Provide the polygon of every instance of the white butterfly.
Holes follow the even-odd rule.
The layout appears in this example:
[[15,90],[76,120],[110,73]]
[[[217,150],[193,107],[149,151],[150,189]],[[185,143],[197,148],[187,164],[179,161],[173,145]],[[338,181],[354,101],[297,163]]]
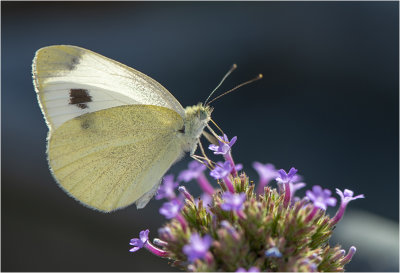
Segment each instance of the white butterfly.
[[32,67],[34,84],[40,106],[49,129],[47,151],[50,168],[55,179],[66,192],[88,207],[107,212],[125,207],[135,202],[138,208],[143,208],[156,192],[162,177],[174,162],[181,158],[185,151],[194,153],[201,135],[210,118],[212,108],[200,104],[184,109],[176,99],[159,83],[140,72],[91,51],[75,46],[60,45],[41,48],[36,53]]

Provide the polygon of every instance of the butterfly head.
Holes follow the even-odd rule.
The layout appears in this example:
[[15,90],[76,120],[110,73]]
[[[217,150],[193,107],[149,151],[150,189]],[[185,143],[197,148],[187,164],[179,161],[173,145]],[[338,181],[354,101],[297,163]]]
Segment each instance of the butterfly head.
[[189,106],[185,108],[185,112],[184,127],[181,131],[183,133],[184,143],[184,150],[189,151],[193,151],[197,144],[199,138],[208,122],[210,121],[213,108],[209,106],[205,106],[201,103],[193,106]]
[[213,108],[209,106],[205,106],[201,103],[198,104],[193,106],[190,106],[186,107],[185,112],[186,119],[196,119],[200,121],[204,121],[208,122],[210,120],[212,111],[213,111]]

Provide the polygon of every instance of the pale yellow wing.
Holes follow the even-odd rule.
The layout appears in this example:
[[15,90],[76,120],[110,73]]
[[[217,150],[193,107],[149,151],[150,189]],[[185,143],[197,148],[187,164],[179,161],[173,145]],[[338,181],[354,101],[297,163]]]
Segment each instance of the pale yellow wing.
[[106,212],[122,208],[131,204],[151,190],[156,188],[161,178],[170,167],[183,153],[178,135],[183,126],[183,120],[179,114],[172,110],[164,107],[147,105],[128,105],[115,107],[79,116],[65,122],[57,129],[49,132],[48,149],[48,158],[54,177],[65,191],[87,206]]
[[162,106],[173,110],[184,118],[184,109],[176,99],[163,86],[153,79],[134,69],[89,50],[75,46],[65,45],[43,47],[37,51],[33,61],[32,70],[35,88],[41,108],[50,129],[55,129],[68,120],[83,114],[122,105],[140,104]]

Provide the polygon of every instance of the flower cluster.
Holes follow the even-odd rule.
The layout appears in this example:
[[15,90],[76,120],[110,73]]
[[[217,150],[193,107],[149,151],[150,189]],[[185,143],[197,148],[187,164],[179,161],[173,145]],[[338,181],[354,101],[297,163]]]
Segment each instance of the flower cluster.
[[[335,189],[341,200],[339,208],[335,216],[331,218],[326,213],[328,206],[336,206],[337,201],[330,190],[317,185],[306,191],[306,196],[301,198],[294,195],[298,189],[305,187],[302,176],[298,175],[298,169],[292,168],[287,172],[282,169],[277,170],[274,165],[254,162],[253,166],[260,176],[257,188],[244,172],[238,173],[242,168],[241,164],[235,164],[231,154],[231,149],[238,137],[230,139],[226,135],[219,137],[218,145],[213,144],[208,147],[214,154],[223,156],[225,162],[204,162],[192,161],[187,168],[179,174],[175,182],[173,175],[166,175],[155,199],[168,199],[158,211],[169,220],[159,231],[159,237],[152,241],[158,248],[148,241],[149,230],[141,231],[139,237],[132,239],[130,243],[133,247],[130,251],[134,252],[144,247],[153,254],[172,260],[172,265],[187,271],[229,271],[240,272],[285,271],[313,272],[320,271],[344,271],[344,266],[348,264],[357,250],[353,245],[347,253],[338,245],[331,248],[329,241],[335,226],[342,218],[349,202],[359,198],[365,198],[362,194],[353,197],[354,193],[347,189],[343,191]],[[180,182],[188,182],[195,179],[203,192],[201,198],[194,198],[184,186],[178,186]],[[210,170],[209,175],[218,181],[219,189],[213,188],[205,173],[208,167]],[[268,184],[275,180],[277,184],[276,190]],[[175,193],[177,188],[180,194]]]

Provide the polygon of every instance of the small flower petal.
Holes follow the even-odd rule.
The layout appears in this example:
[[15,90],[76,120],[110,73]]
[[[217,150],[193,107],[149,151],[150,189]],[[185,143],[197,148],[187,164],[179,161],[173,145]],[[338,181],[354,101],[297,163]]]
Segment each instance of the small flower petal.
[[286,171],[282,169],[278,170],[278,175],[279,175],[276,179],[277,182],[280,183],[298,182],[299,178],[296,174],[298,170],[293,167],[289,170],[289,173],[286,173]]
[[260,181],[265,181],[265,185],[266,184],[277,177],[278,177],[279,174],[274,165],[272,164],[266,163],[268,164],[263,164],[259,162],[254,162],[252,166],[257,172],[260,178]]
[[167,219],[171,219],[177,216],[180,211],[182,204],[176,199],[172,200],[172,201],[164,203],[163,205],[159,210],[160,214],[164,215]]
[[133,252],[134,252],[144,247],[146,244],[148,240],[148,238],[149,230],[147,229],[145,230],[140,232],[139,237],[141,239],[135,238],[131,239],[130,241],[130,245],[135,246],[128,251]]
[[174,190],[175,192],[175,188],[179,185],[179,183],[174,181],[174,176],[170,174],[163,177],[163,183],[159,188],[155,197],[156,200],[160,200],[161,199],[166,198],[170,200],[175,198],[176,196]]
[[199,175],[203,173],[206,168],[207,168],[206,165],[199,162],[195,160],[194,160],[190,162],[187,169],[183,171],[181,171],[178,177],[178,181],[181,181],[188,182],[193,179],[196,179]]
[[219,162],[217,162],[217,164],[213,170],[210,173],[211,176],[216,179],[221,179],[226,177],[231,173],[232,167],[231,163],[228,161],[227,161],[223,163]]
[[273,257],[278,258],[282,257],[282,255],[278,248],[277,247],[273,247],[265,251],[265,255],[268,257]]
[[147,229],[145,230],[140,232],[139,236],[141,241],[144,243],[146,243],[148,239],[149,229]]
[[310,190],[306,191],[306,195],[309,199],[309,200],[313,202],[314,206],[315,206],[324,210],[326,210],[328,205],[329,206],[335,206],[337,201],[336,202],[336,198],[329,196],[331,195],[331,191],[327,189],[323,190],[321,186],[317,185],[314,185],[311,192]]
[[358,196],[353,197],[354,193],[353,191],[346,189],[345,188],[344,193],[340,190],[336,188],[336,190],[337,194],[341,197],[342,203],[347,203],[353,200],[355,200],[361,198],[365,198],[364,194],[356,195]]
[[287,176],[291,179],[294,177],[298,170],[293,167],[289,170],[289,172]]
[[236,136],[231,139],[231,141],[230,142],[228,138],[224,133],[224,136],[220,137],[223,141],[222,142],[219,138],[218,140],[219,144],[218,145],[212,144],[207,147],[211,150],[214,151],[214,154],[218,154],[225,155],[231,150],[231,148],[235,142],[236,142],[237,138]]
[[246,200],[246,194],[244,193],[237,193],[225,192],[222,194],[222,198],[224,202],[225,203],[221,204],[221,208],[226,211],[237,211],[242,210],[244,201]]
[[189,243],[183,247],[183,251],[187,256],[189,261],[192,262],[197,259],[199,259],[204,258],[207,252],[211,245],[212,241],[212,239],[210,235],[205,235],[202,239],[197,233],[193,233],[190,238]]
[[239,163],[235,165],[236,171],[239,171],[243,169],[243,164]]

